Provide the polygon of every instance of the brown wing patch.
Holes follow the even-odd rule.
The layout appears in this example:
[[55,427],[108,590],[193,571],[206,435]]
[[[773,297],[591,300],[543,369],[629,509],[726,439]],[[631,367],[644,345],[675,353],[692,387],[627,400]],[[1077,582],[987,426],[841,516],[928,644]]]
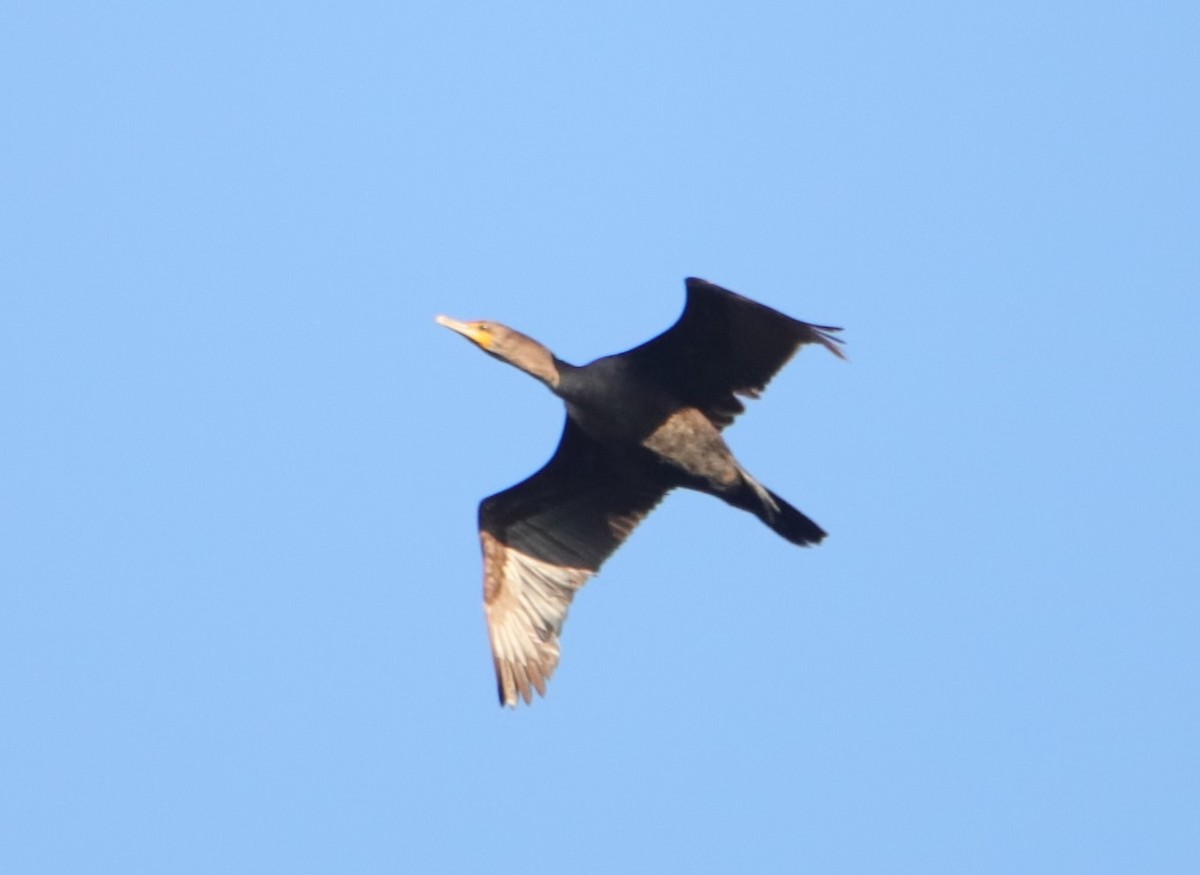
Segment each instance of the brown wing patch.
[[659,465],[644,449],[615,460],[568,418],[557,452],[542,469],[523,482],[481,502],[479,518],[484,561],[484,600],[501,704],[512,707],[522,698],[529,704],[535,691],[541,695],[559,660],[559,636],[574,595],[672,487]]
[[669,463],[678,467],[689,475],[714,484],[732,485],[741,479],[741,470],[721,435],[717,424],[697,408],[684,408],[669,417],[642,442],[645,446]]
[[559,636],[575,592],[585,584],[592,573],[584,569],[564,567],[540,560],[505,545],[486,532],[482,532],[485,572],[485,607],[496,672],[499,697],[504,705],[515,708],[519,696],[530,704],[535,689],[539,695],[545,695],[545,681],[552,675],[559,661]]

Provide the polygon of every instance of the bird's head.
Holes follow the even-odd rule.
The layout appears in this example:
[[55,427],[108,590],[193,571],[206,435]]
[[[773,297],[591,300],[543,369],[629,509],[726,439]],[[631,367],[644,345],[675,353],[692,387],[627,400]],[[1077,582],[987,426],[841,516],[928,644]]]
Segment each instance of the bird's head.
[[533,375],[552,386],[558,385],[558,373],[551,353],[541,344],[525,335],[499,323],[485,320],[463,322],[441,315],[434,321],[465,337],[487,353]]
[[512,339],[516,332],[498,323],[485,320],[462,322],[440,314],[435,320],[438,324],[448,328],[465,337],[486,352],[501,358],[507,358],[504,354],[512,345]]

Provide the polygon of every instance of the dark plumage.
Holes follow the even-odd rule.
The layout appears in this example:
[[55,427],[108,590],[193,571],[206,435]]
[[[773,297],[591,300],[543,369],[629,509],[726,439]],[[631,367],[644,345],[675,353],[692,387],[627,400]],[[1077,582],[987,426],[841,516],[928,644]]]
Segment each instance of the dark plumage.
[[495,322],[460,322],[442,316],[436,321],[470,339],[484,351],[538,378],[566,403],[567,416],[559,446],[547,465],[524,481],[483,501],[478,512],[484,559],[484,596],[501,703],[515,708],[519,696],[529,703],[534,689],[541,694],[559,659],[558,637],[573,596],[670,489],[684,487],[706,493],[753,514],[788,541],[803,546],[819,543],[826,534],[816,523],[753,478],[736,460],[720,434],[745,408],[738,396],[756,397],[801,345],[816,342],[842,358],[833,327],[810,325],[700,279],[689,278],[684,313],[668,331],[634,349],[578,367],[559,360],[537,341]]

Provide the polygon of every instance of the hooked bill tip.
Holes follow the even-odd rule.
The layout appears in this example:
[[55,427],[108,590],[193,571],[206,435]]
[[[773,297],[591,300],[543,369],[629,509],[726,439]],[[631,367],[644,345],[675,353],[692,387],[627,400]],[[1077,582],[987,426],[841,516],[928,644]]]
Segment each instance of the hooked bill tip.
[[469,337],[472,328],[467,324],[460,321],[444,315],[439,315],[434,319],[437,324]]

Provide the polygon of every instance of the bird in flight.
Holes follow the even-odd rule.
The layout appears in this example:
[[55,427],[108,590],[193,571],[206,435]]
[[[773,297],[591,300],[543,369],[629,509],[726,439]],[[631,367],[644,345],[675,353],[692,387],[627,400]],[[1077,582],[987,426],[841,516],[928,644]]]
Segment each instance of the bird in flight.
[[720,433],[745,409],[738,396],[755,398],[800,346],[816,342],[843,359],[835,327],[805,323],[702,279],[688,278],[686,307],[677,322],[662,334],[629,351],[577,366],[565,363],[534,339],[493,321],[462,322],[439,315],[436,322],[464,336],[487,353],[535,377],[565,402],[566,419],[559,445],[547,464],[523,482],[481,501],[478,516],[484,567],[484,601],[501,705],[511,707],[545,693],[545,685],[559,662],[559,636],[573,596],[670,490],[681,487],[703,492],[752,514],[789,542],[806,547],[820,542],[827,534],[813,521],[751,476],[734,456]]

